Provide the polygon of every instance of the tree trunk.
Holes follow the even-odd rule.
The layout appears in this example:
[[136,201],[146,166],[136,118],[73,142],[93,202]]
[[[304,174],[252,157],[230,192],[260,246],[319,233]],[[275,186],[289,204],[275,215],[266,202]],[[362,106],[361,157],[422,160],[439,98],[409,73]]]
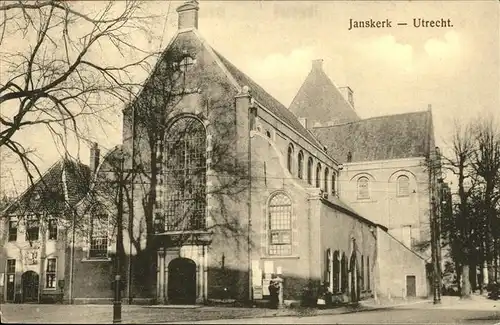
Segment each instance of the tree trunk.
[[468,264],[463,264],[462,266],[462,270],[461,274],[462,278],[461,292],[460,297],[461,295],[461,299],[470,299],[471,295],[471,288],[469,276],[469,270],[470,268]]

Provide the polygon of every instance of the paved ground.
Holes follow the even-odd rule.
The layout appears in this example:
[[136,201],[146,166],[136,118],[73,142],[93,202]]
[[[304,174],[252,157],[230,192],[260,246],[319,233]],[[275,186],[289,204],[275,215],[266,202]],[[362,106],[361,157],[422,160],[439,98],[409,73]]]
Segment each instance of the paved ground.
[[[461,301],[453,297],[443,297],[442,305],[434,305],[428,301],[403,301],[381,302],[385,304],[390,303],[398,305],[389,307],[368,301],[363,303],[364,307],[355,309],[341,308],[330,310],[312,310],[308,309],[296,310],[287,309],[278,311],[262,308],[200,307],[196,308],[169,308],[158,306],[123,306],[123,323],[168,323],[172,322],[193,323],[200,321],[207,323],[270,323],[339,323],[345,324],[354,323],[376,324],[385,323],[405,323],[414,324],[418,323],[431,324],[442,323],[494,324],[500,322],[500,314],[497,302],[476,297],[469,301]],[[112,305],[69,305],[5,304],[1,306],[3,323],[112,323]]]

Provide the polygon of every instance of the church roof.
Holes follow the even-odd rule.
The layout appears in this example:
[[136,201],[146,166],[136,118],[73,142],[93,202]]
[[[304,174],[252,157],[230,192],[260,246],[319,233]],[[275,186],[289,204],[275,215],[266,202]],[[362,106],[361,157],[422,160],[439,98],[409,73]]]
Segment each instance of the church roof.
[[328,147],[328,150],[335,159],[342,163],[346,162],[349,151],[352,157],[352,162],[384,160],[427,156],[430,149],[430,140],[432,136],[432,119],[430,111],[424,111],[368,118],[359,121],[330,126],[313,128],[312,131],[319,140]]
[[88,192],[90,179],[90,167],[74,160],[63,158],[50,167],[39,179],[17,198],[17,200],[3,211],[6,214],[11,214],[22,215],[34,213],[60,213],[69,207],[74,207],[79,200]]
[[244,73],[235,66],[219,53],[214,50],[215,54],[236,81],[240,87],[247,86],[249,87],[253,97],[266,108],[283,121],[292,127],[296,131],[315,145],[322,147],[321,143],[301,124],[296,116],[288,109],[260,86]]
[[306,118],[312,127],[315,122],[336,122],[336,124],[359,120],[360,119],[351,105],[329,78],[323,70],[321,66],[321,60],[313,61],[313,67],[290,105],[289,109],[297,116]]

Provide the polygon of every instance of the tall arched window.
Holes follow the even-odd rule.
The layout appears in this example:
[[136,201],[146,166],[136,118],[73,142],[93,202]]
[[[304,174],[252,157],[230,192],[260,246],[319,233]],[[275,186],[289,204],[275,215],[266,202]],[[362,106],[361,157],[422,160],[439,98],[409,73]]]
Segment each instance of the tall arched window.
[[332,195],[335,195],[337,190],[336,188],[337,186],[336,182],[337,184],[336,176],[335,172],[332,172],[331,181],[331,191]]
[[193,117],[183,117],[174,122],[169,129],[165,138],[165,176],[163,180],[166,205],[164,219],[166,231],[185,230],[200,230],[205,228],[206,188],[206,131],[202,122]]
[[333,255],[333,272],[332,291],[334,293],[336,293],[340,292],[341,285],[340,282],[341,278],[340,261],[340,256],[339,251],[335,251]]
[[298,173],[298,177],[299,179],[303,179],[303,171],[304,155],[301,149],[298,154]]
[[324,190],[327,194],[328,193],[328,189],[329,175],[329,171],[328,167],[325,167],[324,176]]
[[409,180],[408,176],[404,175],[402,175],[397,178],[397,196],[409,196]]
[[288,147],[287,158],[287,168],[290,173],[292,173],[293,161],[293,155],[294,149],[292,144],[291,143]]
[[348,287],[348,262],[345,253],[342,253],[341,264],[341,292],[343,293],[347,293]]
[[307,173],[307,178],[308,184],[312,184],[313,160],[310,156],[308,160]]
[[317,164],[316,173],[316,187],[320,188],[321,186],[321,164],[319,163]]
[[278,193],[271,198],[268,208],[269,214],[269,255],[277,255],[286,256],[291,255],[292,245],[292,209],[291,200],[285,193]]
[[357,182],[357,198],[360,199],[369,199],[370,195],[369,194],[369,182],[368,178],[363,176],[364,177],[360,177]]

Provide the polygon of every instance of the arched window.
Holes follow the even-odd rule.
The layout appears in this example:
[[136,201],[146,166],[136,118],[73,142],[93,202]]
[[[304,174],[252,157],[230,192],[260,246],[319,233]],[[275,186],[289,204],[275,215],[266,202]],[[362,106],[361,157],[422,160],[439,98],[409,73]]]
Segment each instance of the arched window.
[[367,177],[360,177],[357,182],[357,198],[360,199],[369,199],[370,195],[369,194],[369,181]]
[[332,293],[336,293],[340,292],[341,285],[340,280],[341,282],[341,279],[340,256],[339,251],[335,251],[333,255],[333,272],[332,289]]
[[326,166],[325,168],[324,175],[324,190],[327,194],[328,193],[328,189],[329,175],[329,170]]
[[304,155],[301,149],[298,154],[298,173],[298,177],[299,179],[303,179],[303,171]]
[[276,255],[287,256],[291,255],[292,245],[292,226],[291,219],[292,209],[290,197],[283,193],[278,193],[270,199],[268,208],[269,214],[269,255]]
[[345,253],[342,254],[341,263],[341,292],[343,293],[347,293],[348,287],[348,262]]
[[307,173],[307,182],[312,185],[312,174],[313,164],[313,160],[310,156],[308,160]]
[[367,256],[366,263],[367,273],[366,284],[366,288],[369,292],[371,290],[370,277],[370,260],[369,256]]
[[[191,230],[200,230],[205,229],[206,187],[206,132],[203,123],[194,117],[185,117],[179,119],[172,124],[165,137],[165,175],[160,184],[159,195],[164,196],[166,201],[164,221],[166,231]],[[158,211],[157,216],[161,218],[163,211]]]
[[287,168],[290,173],[292,173],[293,161],[293,155],[294,149],[292,144],[291,143],[288,147],[287,158]]
[[364,261],[364,257],[365,256],[361,255],[361,259],[360,276],[360,282],[361,290],[365,290],[365,274]]
[[332,195],[336,195],[336,191],[337,183],[336,185],[337,179],[336,181],[336,176],[335,172],[332,172],[331,181],[331,191]]
[[321,186],[321,164],[319,163],[317,164],[316,173],[316,187],[320,188]]
[[408,176],[404,175],[402,175],[397,178],[397,196],[409,196],[409,180]]

